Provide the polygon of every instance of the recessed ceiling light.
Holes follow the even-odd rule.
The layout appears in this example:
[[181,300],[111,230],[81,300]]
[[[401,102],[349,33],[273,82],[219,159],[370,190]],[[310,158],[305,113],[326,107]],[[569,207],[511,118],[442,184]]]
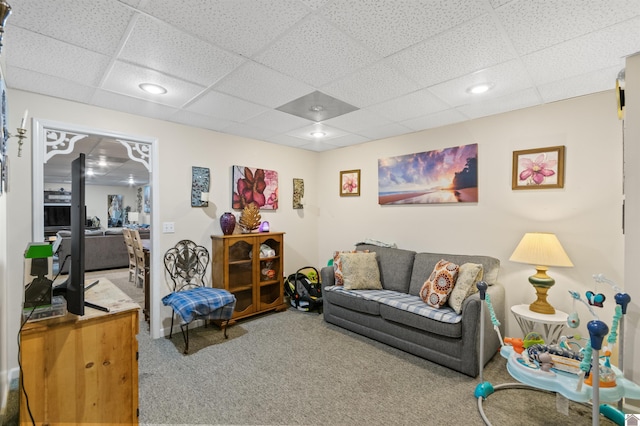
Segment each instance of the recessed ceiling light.
[[309,110],[315,112],[319,112],[324,111],[325,108],[321,105],[314,105],[310,107]]
[[480,83],[482,84],[477,84],[472,86],[467,89],[467,92],[473,94],[482,94],[488,91],[493,88],[493,84],[489,83]]
[[315,131],[310,133],[311,136],[318,138],[322,137],[326,135],[326,133],[321,131]]
[[167,89],[159,85],[154,84],[150,83],[143,83],[139,85],[140,89],[148,93],[155,94],[163,94],[167,93]]

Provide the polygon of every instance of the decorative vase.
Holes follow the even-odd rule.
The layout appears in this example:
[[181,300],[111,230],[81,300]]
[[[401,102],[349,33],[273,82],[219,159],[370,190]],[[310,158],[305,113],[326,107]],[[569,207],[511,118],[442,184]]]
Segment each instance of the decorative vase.
[[222,231],[224,235],[228,235],[232,234],[235,228],[236,223],[236,219],[234,215],[230,212],[225,212],[220,218],[220,224]]

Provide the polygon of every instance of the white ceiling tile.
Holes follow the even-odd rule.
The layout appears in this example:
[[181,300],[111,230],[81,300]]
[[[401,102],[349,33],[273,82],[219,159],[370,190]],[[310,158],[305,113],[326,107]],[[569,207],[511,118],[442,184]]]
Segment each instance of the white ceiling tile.
[[285,133],[295,129],[307,126],[313,124],[313,122],[293,115],[276,110],[270,110],[244,121],[245,124],[255,127],[261,128],[272,131],[276,133]]
[[[334,138],[343,136],[347,135],[347,132],[341,130],[327,125],[321,124],[314,124],[307,126],[287,132],[286,134],[294,137],[314,141],[327,141]],[[312,136],[312,133],[316,131],[325,132],[325,135],[321,137]]]
[[109,58],[101,54],[34,33],[18,28],[12,28],[10,38],[5,34],[3,39],[4,49],[2,53],[6,53],[7,63],[15,67],[33,71],[43,74],[51,75],[87,86],[96,87],[102,77],[105,68],[109,63]]
[[319,87],[372,63],[380,58],[361,46],[322,19],[316,16],[311,16],[303,21],[284,36],[271,45],[263,52],[255,57],[256,60],[270,67],[314,86]]
[[482,102],[462,106],[456,109],[471,119],[478,118],[534,106],[541,104],[541,101],[537,92],[535,89],[526,89],[526,90]]
[[460,112],[450,108],[449,110],[441,111],[431,114],[403,121],[401,124],[415,131],[419,131],[427,129],[439,127],[468,120],[468,118]]
[[327,151],[335,149],[340,147],[336,145],[331,144],[328,142],[317,141],[313,141],[304,145],[300,146],[300,148],[312,151],[319,152]]
[[330,2],[332,0],[300,0],[301,2],[311,9],[316,10],[322,7],[326,4]]
[[[180,107],[186,103],[204,90],[204,87],[187,82],[150,69],[122,62],[116,62],[106,78],[102,86],[103,89],[165,105],[176,107]],[[138,87],[143,83],[153,83],[164,87],[168,92],[161,95],[156,95],[145,92]]]
[[538,89],[545,103],[553,102],[571,98],[601,91],[611,90],[615,88],[616,80],[621,67],[613,67],[574,77],[559,81],[554,82],[539,86]]
[[426,115],[447,109],[450,107],[445,103],[434,95],[427,89],[423,89],[386,102],[371,106],[366,109],[395,121],[403,121],[408,119]]
[[347,135],[338,137],[330,139],[329,143],[332,145],[341,147],[357,145],[371,141],[371,139],[360,135],[352,134]]
[[320,13],[348,34],[361,42],[370,49],[385,57],[391,54],[420,42],[439,33],[477,17],[486,12],[483,2],[463,0],[410,0],[370,1],[347,1],[333,2]]
[[188,5],[181,6],[176,4],[176,0],[155,0],[143,6],[143,10],[183,30],[196,35],[228,50],[250,57],[288,29],[310,11],[303,4],[296,0],[262,1],[248,0],[222,1],[198,0],[191,0]]
[[[429,87],[430,91],[451,106],[459,106],[472,103],[480,102],[484,102],[489,99],[503,96],[509,93],[518,92],[533,86],[531,79],[520,60],[514,60],[482,70],[436,85]],[[492,88],[487,92],[477,95],[467,92],[469,88],[475,85],[484,83],[491,84]]]
[[237,135],[258,140],[262,140],[267,139],[271,136],[275,136],[276,132],[271,131],[250,126],[243,123],[234,123],[224,129],[223,132],[226,133]]
[[269,142],[287,146],[296,147],[300,147],[309,143],[309,141],[305,139],[300,138],[284,134],[280,134],[282,135],[277,135],[266,139],[267,142]]
[[640,50],[640,16],[623,23],[569,41],[531,54],[523,57],[523,61],[528,71],[535,83],[540,85],[610,67],[615,64],[620,64],[620,69],[624,68],[624,57]]
[[104,108],[126,112],[132,114],[145,116],[158,119],[165,120],[177,111],[176,109],[168,106],[150,102],[140,99],[134,98],[116,93],[102,90],[96,90],[91,102],[91,104]]
[[111,54],[115,52],[134,12],[130,8],[111,0],[74,1],[70,0],[47,1],[37,0],[23,0],[14,5],[11,18],[7,21],[11,33],[14,25],[18,27],[29,28],[41,34],[60,40],[64,40],[70,44],[104,54]]
[[509,43],[494,21],[491,15],[487,14],[482,17],[441,34],[390,57],[389,61],[399,70],[424,86],[429,86],[513,59],[515,55]]
[[372,126],[357,133],[363,135],[372,140],[377,140],[409,133],[413,132],[411,128],[398,123],[389,123],[384,125],[378,126]]
[[5,78],[12,88],[39,93],[54,97],[61,98],[84,103],[89,103],[95,90],[94,88],[85,86],[56,77],[14,67],[8,66],[5,72]]
[[254,62],[248,62],[214,86],[214,90],[222,92],[266,106],[275,108],[314,91],[313,87],[303,83],[293,78]]
[[241,122],[265,112],[269,109],[262,106],[252,103],[221,93],[213,91],[208,91],[186,108],[187,110],[213,117],[234,122]]
[[322,91],[343,101],[361,108],[401,96],[419,89],[419,85],[400,73],[392,67],[383,62],[378,63],[355,72],[344,78],[323,87]]
[[179,110],[170,116],[168,120],[174,122],[190,126],[218,131],[221,131],[234,123],[233,121],[220,119],[185,110]]
[[624,21],[632,17],[640,15],[640,1],[619,0],[543,1],[515,0],[497,9],[496,13],[519,55],[531,53],[604,28]]
[[390,121],[368,110],[358,110],[324,121],[322,125],[326,125],[350,132],[357,133],[368,128],[375,127],[391,123]]
[[142,0],[117,0],[119,1],[133,7],[138,7],[140,4]]
[[120,54],[119,59],[141,65],[187,81],[206,86],[213,84],[239,66],[246,60],[241,57],[225,51],[208,43],[174,28],[156,19],[142,15],[137,20]]

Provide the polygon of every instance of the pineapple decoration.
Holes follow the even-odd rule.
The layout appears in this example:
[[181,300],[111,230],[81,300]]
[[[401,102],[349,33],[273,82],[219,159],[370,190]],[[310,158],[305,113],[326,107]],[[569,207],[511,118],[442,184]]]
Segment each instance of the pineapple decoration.
[[261,221],[261,217],[258,206],[254,203],[251,203],[244,207],[239,219],[239,223],[245,232],[250,232],[258,228]]

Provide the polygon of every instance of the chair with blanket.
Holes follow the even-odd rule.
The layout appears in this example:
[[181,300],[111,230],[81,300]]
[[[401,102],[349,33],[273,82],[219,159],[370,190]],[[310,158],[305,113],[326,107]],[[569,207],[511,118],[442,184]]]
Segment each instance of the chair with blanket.
[[205,319],[205,327],[208,320],[219,320],[224,333],[224,337],[227,338],[227,326],[233,314],[236,301],[235,296],[226,290],[206,286],[205,281],[206,272],[209,262],[209,253],[205,247],[197,245],[192,241],[183,239],[165,253],[164,260],[165,267],[173,285],[173,291],[162,299],[164,305],[172,307],[173,311],[169,338],[172,338],[173,324],[175,314],[179,315],[182,321],[181,329],[185,343],[184,353],[187,354],[189,349],[189,339],[188,328],[190,323],[196,319]]

